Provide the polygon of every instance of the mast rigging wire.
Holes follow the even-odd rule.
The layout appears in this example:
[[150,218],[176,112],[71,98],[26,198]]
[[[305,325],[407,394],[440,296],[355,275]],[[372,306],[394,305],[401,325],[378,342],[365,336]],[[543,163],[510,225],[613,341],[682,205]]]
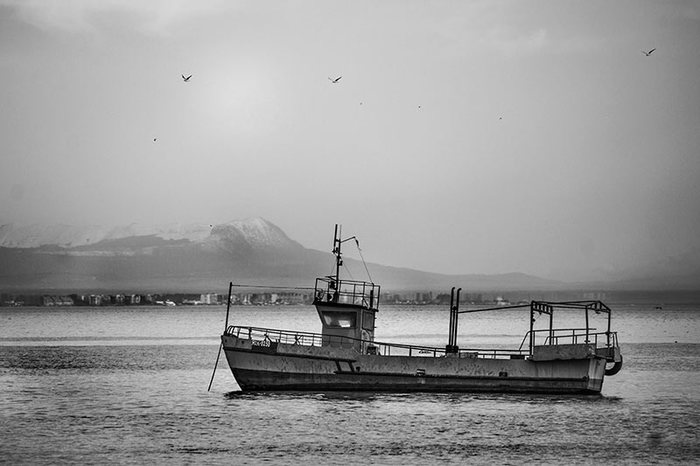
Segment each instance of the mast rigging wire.
[[241,284],[233,284],[232,287],[247,288],[272,289],[300,290],[313,290],[315,289],[312,287],[283,286],[251,285]]
[[363,265],[365,269],[369,279],[371,283],[374,283],[372,279],[368,269],[366,263],[359,245],[359,241],[355,237],[355,242],[359,253],[362,260]]

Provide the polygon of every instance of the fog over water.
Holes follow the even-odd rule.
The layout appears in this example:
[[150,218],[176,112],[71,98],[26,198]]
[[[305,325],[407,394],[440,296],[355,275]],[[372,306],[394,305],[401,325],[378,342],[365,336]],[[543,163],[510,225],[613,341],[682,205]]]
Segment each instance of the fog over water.
[[700,54],[700,4],[692,1],[550,2],[480,1],[294,2],[77,1],[69,2],[0,0],[0,141],[0,224],[56,223],[98,225],[189,223],[215,224],[256,216],[265,217],[307,248],[329,250],[334,223],[342,223],[346,235],[358,235],[367,261],[442,273],[526,273],[563,280],[627,278],[655,274],[667,276],[700,274],[700,183]]

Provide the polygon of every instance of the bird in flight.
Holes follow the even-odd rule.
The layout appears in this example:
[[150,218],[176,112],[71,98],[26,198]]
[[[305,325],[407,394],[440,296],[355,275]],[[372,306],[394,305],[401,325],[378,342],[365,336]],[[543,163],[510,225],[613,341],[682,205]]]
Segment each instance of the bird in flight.
[[343,76],[339,76],[334,79],[333,79],[329,77],[328,78],[331,82],[332,83],[338,83],[339,81],[342,77]]
[[183,75],[181,75],[184,82],[189,82],[189,81],[192,76],[193,75],[190,75],[186,77]]
[[642,50],[642,53],[646,56],[648,57],[649,56],[657,49],[655,48],[652,49],[648,51],[646,51]]

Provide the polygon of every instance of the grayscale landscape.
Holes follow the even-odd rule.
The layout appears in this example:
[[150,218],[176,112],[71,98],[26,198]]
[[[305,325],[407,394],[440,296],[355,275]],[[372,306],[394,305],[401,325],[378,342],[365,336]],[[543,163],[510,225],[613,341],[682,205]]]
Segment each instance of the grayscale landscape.
[[[463,0],[310,1],[190,0],[0,0],[0,419],[0,464],[698,464],[700,457],[700,5],[696,0],[574,1]],[[552,311],[554,304],[581,312],[581,320]]]

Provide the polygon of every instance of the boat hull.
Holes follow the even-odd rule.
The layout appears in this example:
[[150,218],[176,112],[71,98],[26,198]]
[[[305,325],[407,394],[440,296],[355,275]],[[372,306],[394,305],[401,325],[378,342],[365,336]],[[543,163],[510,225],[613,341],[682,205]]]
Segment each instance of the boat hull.
[[529,359],[514,359],[467,357],[399,356],[365,355],[350,349],[289,344],[240,338],[232,335],[223,335],[222,341],[225,354],[233,374],[242,391],[257,391],[299,390],[308,391],[475,392],[579,393],[597,393],[601,391],[605,370],[605,359],[593,355],[578,359],[536,361]]

